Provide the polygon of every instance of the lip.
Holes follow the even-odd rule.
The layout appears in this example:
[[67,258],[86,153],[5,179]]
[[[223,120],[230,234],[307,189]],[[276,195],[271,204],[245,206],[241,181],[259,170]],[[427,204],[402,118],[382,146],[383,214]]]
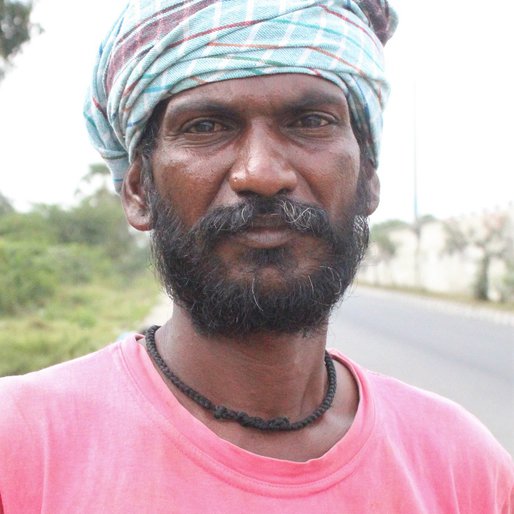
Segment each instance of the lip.
[[277,229],[286,229],[287,225],[282,221],[278,215],[274,214],[270,214],[266,215],[257,216],[251,223],[250,229],[258,229],[262,228]]
[[254,248],[259,248],[263,249],[270,248],[275,248],[283,246],[290,242],[294,235],[294,232],[289,228],[282,226],[279,227],[253,226],[235,236],[237,241],[247,246]]

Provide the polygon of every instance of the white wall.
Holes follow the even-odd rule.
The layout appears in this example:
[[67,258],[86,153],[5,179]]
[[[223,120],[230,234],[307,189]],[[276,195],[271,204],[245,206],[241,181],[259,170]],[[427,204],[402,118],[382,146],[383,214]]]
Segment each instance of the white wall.
[[[405,287],[439,293],[448,293],[467,296],[472,296],[484,251],[479,245],[472,242],[461,251],[450,253],[447,248],[448,235],[444,224],[451,224],[470,234],[475,234],[478,239],[483,239],[484,234],[492,230],[503,220],[507,220],[507,229],[503,228],[501,246],[510,248],[510,258],[514,259],[513,229],[514,225],[514,204],[504,208],[442,221],[432,221],[422,225],[418,242],[415,231],[409,227],[399,228],[391,230],[389,237],[396,247],[395,256],[387,258],[381,255],[379,248],[372,244],[357,279],[365,283],[386,286]],[[505,258],[492,258],[489,268],[490,285],[488,295],[491,300],[498,301],[504,297],[504,280],[507,269]]]

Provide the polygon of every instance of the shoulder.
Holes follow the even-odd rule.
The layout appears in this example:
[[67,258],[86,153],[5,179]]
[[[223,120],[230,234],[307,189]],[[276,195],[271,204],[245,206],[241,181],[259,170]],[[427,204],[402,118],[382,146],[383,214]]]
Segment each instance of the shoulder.
[[96,372],[97,367],[107,364],[112,358],[112,354],[116,351],[116,347],[121,343],[117,342],[111,344],[89,354],[42,369],[21,375],[8,376],[0,378],[0,393],[12,385],[21,386],[35,384],[39,387],[47,387],[73,376],[80,375],[86,375],[89,373]]
[[472,414],[454,401],[437,394],[405,383],[397,379],[366,370],[366,374],[376,402],[379,415],[397,422],[406,423],[421,436],[429,437],[440,442],[454,438],[463,444],[470,443],[494,447],[499,446],[487,428]]
[[91,428],[91,422],[102,416],[104,412],[109,413],[116,400],[123,374],[121,360],[118,356],[121,343],[115,343],[88,355],[24,375],[0,378],[0,464],[0,484],[5,466],[12,471],[8,478],[15,476],[14,469],[25,474],[27,463],[32,463],[33,466],[44,461],[45,452],[55,451],[57,440],[62,447],[78,439]]
[[426,477],[436,483],[452,484],[453,489],[458,492],[461,501],[465,501],[465,495],[475,499],[471,502],[486,506],[481,512],[494,512],[492,505],[507,507],[514,499],[514,466],[512,458],[480,420],[457,403],[434,393],[417,388],[390,377],[368,372],[377,403],[377,417],[386,428],[387,437],[394,442],[394,449],[403,461],[412,466],[422,466]]
[[438,394],[413,386],[393,377],[369,370],[335,352],[347,364],[351,367],[361,390],[361,394],[366,395],[373,404],[376,414],[381,420],[398,428],[409,426],[411,431],[415,430],[420,436],[425,434],[432,435],[438,434],[441,438],[445,436],[455,435],[461,437],[465,435],[487,441],[495,441],[491,434],[477,418],[457,403]]
[[93,370],[98,367],[94,364],[105,359],[104,355],[110,349],[104,349],[87,356],[53,366],[39,371],[17,376],[0,377],[0,402],[2,413],[0,417],[0,462],[13,467],[17,460],[27,455],[33,455],[44,434],[48,432],[50,423],[58,427],[59,422],[64,425],[70,417],[67,409],[80,388],[86,389],[92,378]]
[[424,475],[432,474],[434,480],[446,478],[462,485],[474,483],[476,490],[481,490],[488,483],[505,491],[511,490],[514,483],[514,466],[510,456],[489,431],[475,416],[456,403],[439,395],[413,386],[391,377],[367,370],[345,358],[351,366],[359,383],[360,391],[372,405],[375,418],[375,439],[384,451],[394,454],[394,458],[410,467],[422,466]]
[[50,419],[49,414],[64,413],[93,392],[101,390],[103,384],[109,381],[116,369],[115,356],[118,350],[119,343],[114,343],[100,350],[85,356],[49,367],[42,370],[18,376],[12,376],[0,378],[0,403],[2,407],[2,415],[0,419],[0,441],[5,440],[6,432],[12,435],[13,431],[22,426],[26,430],[45,419]]

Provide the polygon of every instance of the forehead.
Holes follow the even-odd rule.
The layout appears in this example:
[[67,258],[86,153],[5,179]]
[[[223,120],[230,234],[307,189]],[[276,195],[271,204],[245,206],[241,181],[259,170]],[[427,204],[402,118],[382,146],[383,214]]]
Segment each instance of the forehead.
[[280,110],[308,108],[318,105],[331,105],[347,111],[348,107],[344,92],[333,83],[322,78],[301,74],[279,74],[275,75],[228,80],[207,84],[180,93],[169,99],[165,111],[167,116],[176,115],[192,109],[203,109],[209,106],[224,106],[249,112],[253,109],[276,111]]

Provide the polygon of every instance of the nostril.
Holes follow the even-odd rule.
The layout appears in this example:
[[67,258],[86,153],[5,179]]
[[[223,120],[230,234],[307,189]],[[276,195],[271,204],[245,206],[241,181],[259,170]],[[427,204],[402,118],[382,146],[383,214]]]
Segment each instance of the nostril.
[[251,190],[245,190],[237,191],[238,196],[246,199],[247,198],[251,199],[257,197],[288,196],[292,191],[288,188],[283,188],[275,193],[271,194],[263,194],[255,192]]
[[252,198],[260,196],[256,193],[252,191],[248,190],[242,190],[237,192],[238,196],[240,196],[246,198]]

